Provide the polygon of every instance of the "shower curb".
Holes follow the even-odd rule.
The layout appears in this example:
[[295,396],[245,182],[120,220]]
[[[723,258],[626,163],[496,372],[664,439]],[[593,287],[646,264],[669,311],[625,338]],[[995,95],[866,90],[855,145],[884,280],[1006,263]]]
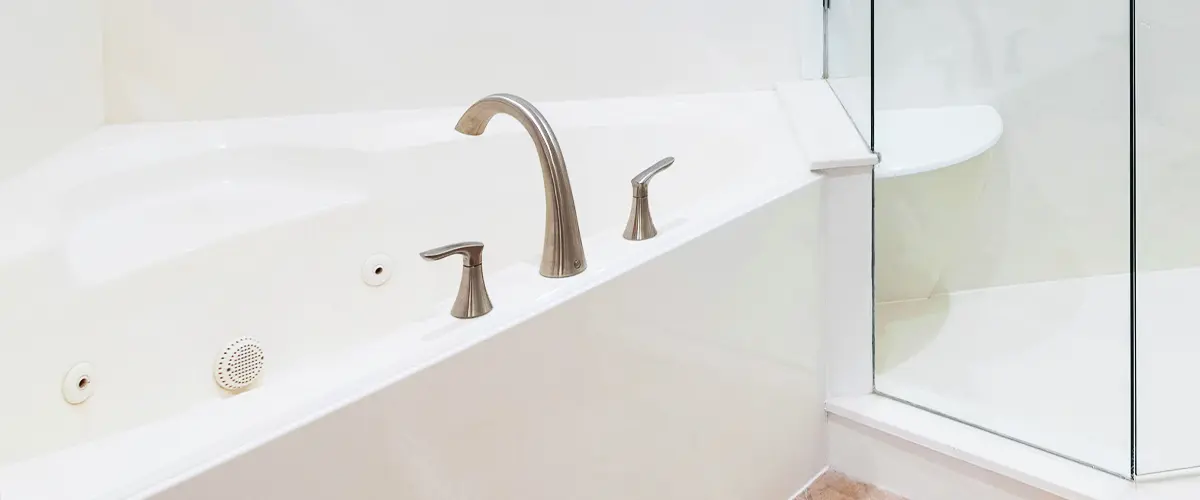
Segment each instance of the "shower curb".
[[[961,475],[974,476],[975,483],[1016,483],[1009,485],[1000,484],[1000,490],[1022,487],[1046,493],[1032,498],[1060,497],[1072,500],[1112,500],[1136,498],[1134,482],[1052,454],[880,395],[872,394],[831,399],[825,405],[830,417],[830,466],[910,498],[937,500],[912,489],[920,487],[896,484],[897,468],[910,468],[921,464],[938,463],[941,468],[959,471]],[[862,460],[851,458],[856,450],[840,449],[851,446],[837,436],[838,426],[867,428],[875,433],[860,433],[877,442],[868,446],[888,447],[893,455],[899,447],[907,459],[894,464],[879,460],[864,465]],[[999,496],[993,498],[1027,498],[1028,494]]]

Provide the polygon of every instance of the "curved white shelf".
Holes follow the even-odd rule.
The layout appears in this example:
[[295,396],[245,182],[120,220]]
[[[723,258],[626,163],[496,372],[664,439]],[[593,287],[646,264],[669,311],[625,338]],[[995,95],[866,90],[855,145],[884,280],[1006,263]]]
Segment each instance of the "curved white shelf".
[[997,143],[1003,131],[1002,119],[993,107],[986,105],[879,110],[875,116],[875,150],[881,153],[882,160],[875,168],[876,178],[896,177],[931,171],[961,163],[985,152]]

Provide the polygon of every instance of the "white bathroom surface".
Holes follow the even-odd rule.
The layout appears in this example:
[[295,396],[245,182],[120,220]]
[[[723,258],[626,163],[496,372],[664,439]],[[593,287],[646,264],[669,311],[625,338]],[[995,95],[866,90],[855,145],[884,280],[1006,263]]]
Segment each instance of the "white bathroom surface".
[[[844,104],[825,80],[777,83],[775,87],[781,105],[786,111],[798,142],[812,171],[825,171],[841,168],[851,168],[878,164],[878,157],[863,140],[850,116],[844,110]],[[821,116],[821,120],[813,120],[812,116]]]
[[[0,374],[31,383],[0,387],[0,400],[10,403],[0,415],[0,495],[6,500],[138,498],[208,469],[383,389],[771,202],[822,180],[803,166],[815,157],[845,167],[873,164],[874,155],[859,155],[860,165],[800,147],[796,135],[808,120],[846,119],[837,105],[783,108],[776,91],[539,103],[569,157],[575,198],[589,260],[588,272],[570,280],[545,280],[536,271],[544,223],[544,192],[527,132],[514,120],[496,120],[481,139],[453,131],[462,107],[180,123],[160,123],[105,127],[43,164],[0,182],[1,224],[10,230],[0,250],[0,271],[9,291],[0,331],[25,333],[0,337],[0,353],[15,353],[0,364]],[[465,238],[487,242],[488,286],[497,310],[466,323],[446,315],[458,284],[454,263],[433,265],[418,258],[418,251]],[[213,383],[213,361],[227,341],[250,333],[267,349],[268,371],[254,389],[230,398]],[[660,236],[634,245],[620,237],[629,211],[629,177],[663,156],[675,156],[680,164],[656,182],[654,208]],[[92,398],[77,407],[63,401],[64,372],[82,359],[96,369]],[[362,263],[391,255],[391,279],[385,287],[363,282]],[[470,200],[475,205],[414,218],[431,200]],[[835,99],[824,82],[808,97]]]
[[889,178],[926,172],[962,163],[985,152],[997,143],[1003,131],[1002,119],[995,109],[986,105],[915,108],[878,111],[875,116],[875,150],[881,153],[882,159],[875,169],[876,178]]
[[[1129,474],[1131,437],[1131,346],[1130,278],[1123,274],[983,289],[910,301],[877,304],[876,390],[1045,449],[1123,475]],[[1200,349],[1200,337],[1189,329],[1194,292],[1200,289],[1200,268],[1138,273],[1137,379],[1139,474],[1200,466],[1200,392],[1195,388],[1193,364]]]

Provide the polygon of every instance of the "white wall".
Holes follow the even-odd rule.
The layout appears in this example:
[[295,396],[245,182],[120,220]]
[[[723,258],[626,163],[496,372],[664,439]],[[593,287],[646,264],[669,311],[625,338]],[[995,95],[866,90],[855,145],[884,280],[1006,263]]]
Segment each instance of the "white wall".
[[103,117],[100,7],[97,0],[0,0],[0,177],[11,175],[99,125]]
[[[421,107],[468,103],[491,92],[512,92],[537,100],[771,88],[772,82],[799,79],[802,66],[819,56],[820,31],[811,28],[818,2],[763,0],[694,2],[687,0],[616,0],[601,2],[565,2],[554,0],[443,2],[368,0],[327,1],[219,0],[104,0],[107,115],[110,121],[173,120]],[[802,56],[802,46],[809,46],[811,54]]]
[[[876,100],[878,109],[976,104],[994,105],[1004,120],[1005,134],[989,156],[930,174],[877,181],[877,300],[897,300],[977,288],[1129,271],[1130,236],[1129,9],[1126,0],[877,0],[876,5]],[[888,132],[876,130],[876,138]]]

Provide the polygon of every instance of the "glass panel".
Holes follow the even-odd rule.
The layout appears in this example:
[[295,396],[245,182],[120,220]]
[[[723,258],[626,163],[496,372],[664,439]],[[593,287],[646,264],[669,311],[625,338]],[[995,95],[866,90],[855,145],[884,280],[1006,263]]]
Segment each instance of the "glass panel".
[[872,62],[871,45],[872,0],[826,0],[828,7],[826,11],[826,71],[829,83],[866,142],[870,144],[872,140],[871,66]]
[[1195,30],[1200,4],[1183,0],[1138,0],[1136,12],[1137,147],[1136,198],[1137,271],[1137,474],[1145,474],[1200,466],[1200,427],[1195,426],[1200,414],[1200,392],[1195,387],[1197,358],[1200,353],[1200,333],[1195,326],[1195,312],[1200,300],[1200,231],[1195,225],[1200,221],[1200,148],[1195,147],[1200,113],[1200,71],[1189,57],[1200,37]]
[[879,392],[1122,476],[1131,474],[1131,169],[1130,0],[878,0],[875,6],[875,147],[883,156],[875,184],[876,387]]

